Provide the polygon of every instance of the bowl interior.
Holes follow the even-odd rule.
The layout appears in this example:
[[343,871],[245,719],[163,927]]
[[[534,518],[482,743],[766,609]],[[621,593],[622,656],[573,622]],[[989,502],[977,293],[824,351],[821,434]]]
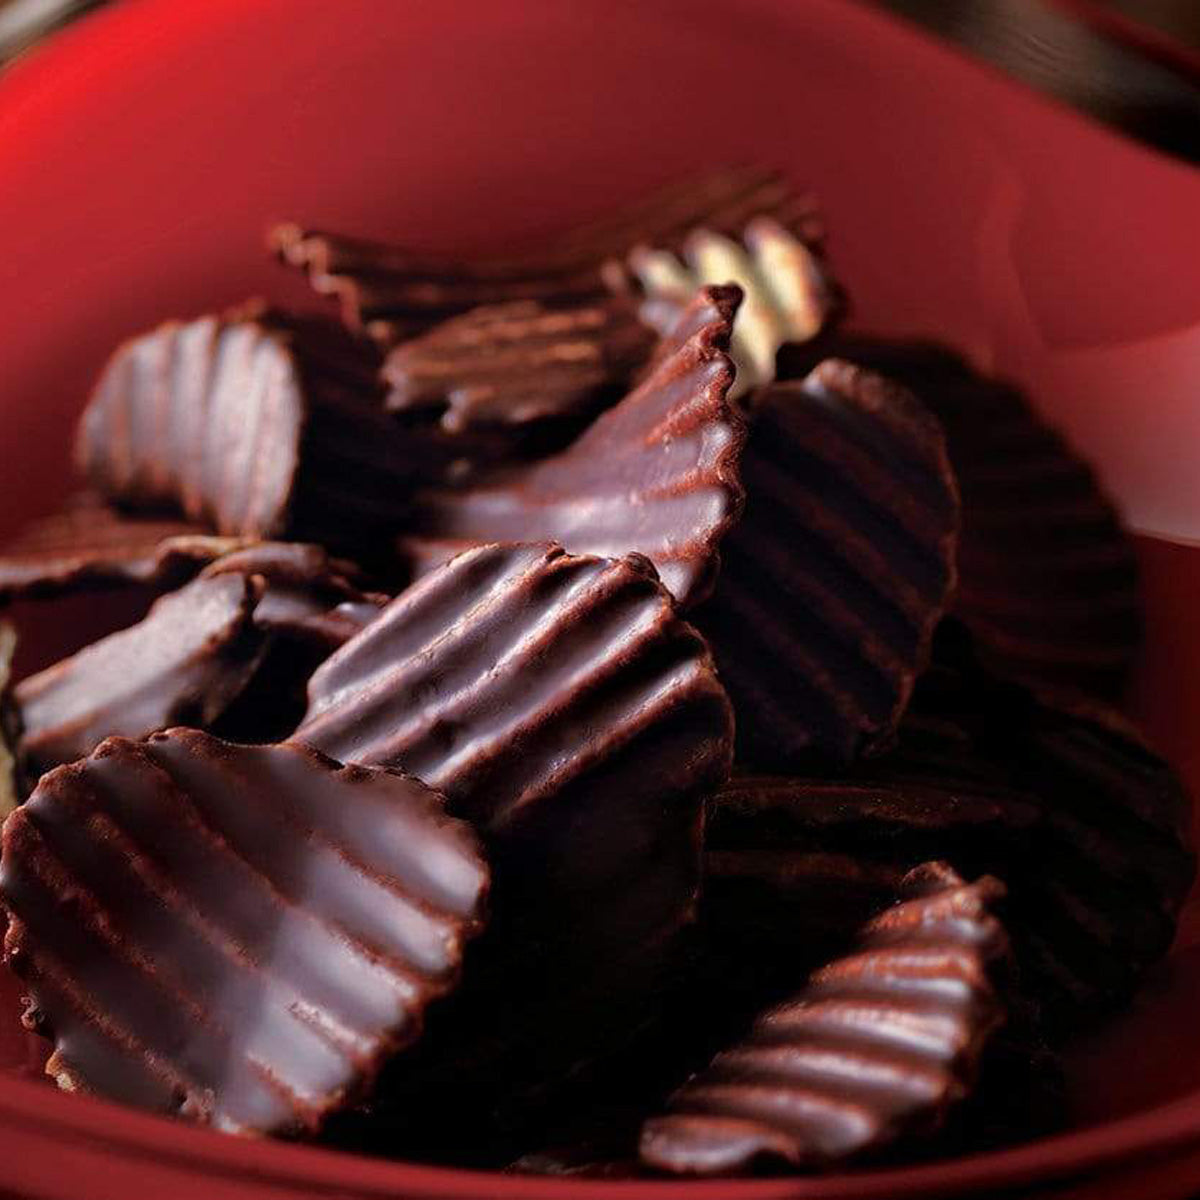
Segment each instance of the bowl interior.
[[[1200,587],[1200,553],[1185,542],[1200,531],[1200,407],[1193,402],[1200,351],[1200,174],[1119,141],[873,12],[835,0],[751,0],[702,6],[680,0],[616,6],[585,0],[568,5],[410,4],[360,0],[299,8],[286,0],[131,0],[74,28],[0,78],[1,328],[0,460],[6,473],[0,535],[53,506],[69,487],[69,434],[90,382],[114,342],[169,315],[192,314],[260,292],[304,304],[312,299],[262,253],[263,229],[279,218],[403,240],[417,247],[468,252],[571,223],[680,173],[747,159],[780,165],[824,200],[832,262],[854,298],[854,324],[881,332],[940,335],[1022,382],[1093,461],[1139,531],[1151,632],[1132,704],[1194,783],[1200,782],[1200,753],[1189,734],[1200,711],[1200,639],[1192,632]],[[1200,912],[1189,911],[1176,949],[1128,1015],[1080,1043],[1071,1059],[1081,1125],[1094,1126],[1188,1098],[1200,1141]],[[21,661],[26,670],[110,627],[123,599],[18,612],[31,631]],[[35,1047],[0,1021],[0,1061],[13,1077],[37,1072]],[[876,1184],[815,1181],[803,1195],[868,1195]],[[153,1145],[161,1124],[137,1120],[123,1128],[133,1144]],[[46,1092],[46,1112],[57,1118],[89,1104]],[[261,1162],[306,1161],[304,1151],[269,1146]]]

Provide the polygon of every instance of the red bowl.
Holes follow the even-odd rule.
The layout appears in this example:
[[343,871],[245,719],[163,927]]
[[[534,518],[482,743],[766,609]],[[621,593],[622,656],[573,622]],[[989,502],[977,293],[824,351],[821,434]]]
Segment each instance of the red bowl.
[[[1125,143],[878,14],[838,0],[531,4],[283,0],[128,0],[84,21],[0,77],[0,365],[4,382],[0,451],[5,476],[0,535],[54,504],[66,486],[69,430],[93,375],[115,341],[170,314],[198,312],[261,291],[298,299],[301,290],[262,254],[264,227],[279,218],[388,236],[433,249],[481,249],[585,217],[680,172],[747,159],[781,165],[826,201],[833,262],[855,298],[855,321],[881,331],[946,336],[1030,387],[1044,410],[1094,460],[1140,534],[1151,629],[1134,706],[1194,783],[1200,779],[1200,741],[1190,736],[1200,712],[1200,552],[1184,543],[1200,533],[1200,173]],[[1079,1130],[1007,1151],[927,1166],[814,1179],[682,1184],[527,1180],[411,1166],[286,1145],[243,1142],[54,1091],[29,1077],[27,1043],[10,1032],[0,1050],[0,1193],[43,1198],[414,1197],[930,1197],[976,1193],[1076,1197],[1186,1197],[1200,1185],[1200,916],[1191,912],[1174,951],[1131,1013],[1073,1053]]]

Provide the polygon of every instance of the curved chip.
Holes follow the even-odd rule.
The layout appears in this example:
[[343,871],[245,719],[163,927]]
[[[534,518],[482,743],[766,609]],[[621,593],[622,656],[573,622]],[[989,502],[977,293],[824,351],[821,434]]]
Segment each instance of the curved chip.
[[737,470],[745,433],[742,419],[726,400],[734,372],[725,350],[740,294],[736,288],[706,288],[697,295],[682,321],[692,333],[634,391],[602,415],[567,449],[542,461],[501,473],[486,482],[461,489],[425,490],[417,498],[409,528],[398,547],[420,576],[466,548],[492,542],[545,539],[561,543],[569,552],[617,557],[634,551],[652,560],[663,583],[683,606],[698,602],[714,585],[721,539],[737,518],[743,498]]
[[31,783],[52,767],[84,757],[109,735],[140,737],[176,723],[211,725],[252,678],[264,642],[253,626],[253,613],[261,592],[261,583],[235,574],[212,579],[199,579],[158,600],[140,623],[106,637],[15,686],[14,697],[21,725],[20,757],[22,772]]
[[89,758],[46,775],[29,801],[4,824],[0,898],[9,916],[5,960],[24,980],[33,1001],[27,1022],[55,1044],[46,1070],[60,1085],[241,1134],[314,1132],[331,1113],[363,1099],[384,1062],[419,1038],[428,1005],[456,986],[465,942],[481,928],[490,875],[469,827],[444,815],[442,800],[417,781],[392,772],[342,766],[303,746],[237,747],[192,730],[172,730],[139,743],[109,738]]
[[446,794],[453,814],[470,819],[491,838],[512,913],[582,932],[586,928],[622,953],[657,944],[691,918],[698,883],[700,810],[704,796],[726,778],[731,756],[732,717],[704,641],[680,619],[645,559],[615,560],[571,556],[545,545],[505,545],[469,551],[401,595],[372,624],[319,667],[309,682],[309,712],[294,736],[344,761],[398,766]]
[[474,308],[393,349],[385,363],[382,376],[390,388],[385,405],[393,411],[427,413],[451,436],[482,428],[500,435],[497,445],[517,453],[574,431],[619,396],[653,351],[654,335],[625,302],[611,300],[554,308],[532,300]]
[[0,551],[0,600],[27,596],[45,598],[80,589],[139,584],[164,589],[182,584],[212,560],[241,546],[241,539],[215,536],[204,526],[178,520],[123,514],[92,497],[82,496],[57,513],[30,523]]
[[294,736],[344,760],[398,766],[446,794],[451,813],[472,821],[488,841],[496,876],[496,914],[472,983],[456,1006],[453,1035],[429,1051],[424,1075],[410,1072],[395,1087],[435,1111],[463,1109],[463,1081],[470,1078],[471,1104],[486,1095],[501,1109],[518,1108],[629,1037],[671,970],[682,931],[693,921],[699,882],[702,803],[727,775],[732,752],[732,713],[703,640],[681,619],[646,559],[609,560],[571,555],[545,545],[502,545],[469,551],[404,592],[365,630],[320,666],[309,683],[310,712]]
[[717,1176],[768,1163],[809,1171],[873,1155],[905,1138],[930,1137],[973,1091],[984,1052],[1006,1017],[996,984],[1008,954],[1008,938],[992,910],[1005,889],[988,876],[969,886],[946,867],[929,863],[907,877],[911,896],[864,925],[854,951],[818,970],[796,996],[761,1016],[747,1038],[719,1055],[674,1095],[665,1114],[644,1123],[639,1151],[644,1164],[676,1174]]
[[269,234],[268,246],[281,261],[306,273],[314,291],[337,298],[346,325],[367,331],[386,345],[417,335],[448,318],[476,307],[522,300],[560,303],[588,301],[607,294],[606,263],[622,259],[638,243],[677,249],[690,230],[700,225],[723,233],[739,230],[757,215],[772,216],[794,234],[815,243],[824,232],[812,197],[798,195],[777,173],[757,168],[719,170],[672,186],[601,221],[568,232],[518,258],[450,259],[412,252],[403,247],[307,229],[294,224],[277,225]]
[[[978,374],[956,353],[933,344],[838,336],[826,341],[825,350],[870,367],[910,387],[941,420],[962,493],[963,521],[955,611],[977,637],[980,653],[992,669],[1025,682],[1083,689],[1111,698],[1121,695],[1141,639],[1142,618],[1136,557],[1117,510],[1090,468],[1036,412],[1016,388]],[[798,349],[793,367],[803,367],[804,352]]]
[[1068,1030],[1082,1017],[1126,1002],[1147,969],[1167,952],[1195,872],[1187,795],[1175,771],[1152,751],[1128,721],[1097,702],[1062,693],[1034,693],[992,679],[956,647],[923,680],[905,725],[893,771],[972,788],[984,777],[1019,790],[1040,809],[1040,822],[1023,855],[1005,870],[1014,916],[1013,932],[1026,976],[1035,981],[1049,1018]]
[[886,748],[929,656],[931,637],[953,594],[959,508],[957,491],[937,421],[905,390],[838,360],[827,360],[803,381],[764,389],[757,397],[741,469],[747,496],[745,514],[721,544],[723,570],[714,596],[696,613],[739,715],[739,751],[747,762],[771,767],[816,757],[845,761]]
[[674,328],[696,289],[704,285],[737,284],[745,295],[735,321],[730,352],[738,373],[731,394],[735,399],[776,378],[776,356],[783,344],[809,342],[821,332],[835,308],[834,291],[813,249],[771,217],[756,217],[737,240],[707,228],[691,232],[684,245],[685,262],[670,251],[641,245],[629,256],[629,266],[644,294],[641,317],[666,336]]
[[121,346],[110,359],[80,420],[76,457],[94,486],[111,498],[132,507],[177,507],[191,520],[209,523],[226,535],[258,539],[290,534],[340,546],[357,546],[396,523],[405,510],[406,488],[419,475],[435,479],[439,474],[381,409],[375,377],[377,355],[329,321],[289,316],[253,304],[220,316],[207,316],[188,323],[170,322]]

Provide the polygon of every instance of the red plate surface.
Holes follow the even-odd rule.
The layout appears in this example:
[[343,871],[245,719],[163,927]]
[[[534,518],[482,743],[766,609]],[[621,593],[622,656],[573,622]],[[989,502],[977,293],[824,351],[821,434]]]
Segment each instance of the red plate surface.
[[[890,332],[942,334],[1031,386],[1041,405],[1097,463],[1139,530],[1180,540],[1200,534],[1200,173],[1120,141],[878,14],[838,0],[497,3],[492,0],[129,0],[82,23],[0,77],[0,459],[4,473],[0,535],[53,504],[65,486],[68,434],[90,379],[115,340],[173,313],[195,313],[260,291],[297,299],[303,292],[261,255],[263,227],[284,217],[446,249],[484,248],[587,216],[681,171],[746,159],[778,164],[822,195],[830,218],[832,259],[855,297],[857,322]],[[19,1075],[26,1045],[10,1036],[0,1055],[14,1069],[0,1076],[0,1194],[53,1198],[402,1197],[598,1196],[929,1197],[998,1190],[1058,1197],[1184,1197],[1200,1187],[1200,921],[1194,920],[1134,1012],[1075,1053],[1080,1131],[1006,1152],[913,1169],[818,1179],[671,1185],[501,1179],[220,1137],[53,1091]],[[1200,551],[1157,537],[1141,538],[1152,627],[1136,703],[1160,741],[1200,781],[1200,640],[1193,629],[1200,596]]]

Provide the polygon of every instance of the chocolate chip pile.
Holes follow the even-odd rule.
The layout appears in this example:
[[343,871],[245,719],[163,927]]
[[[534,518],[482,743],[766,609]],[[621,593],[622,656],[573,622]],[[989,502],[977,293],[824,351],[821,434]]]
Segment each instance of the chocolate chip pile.
[[254,301],[224,313],[171,321],[115,349],[77,425],[78,492],[0,552],[0,600],[23,603],[103,588],[142,598],[142,619],[13,684],[13,627],[0,625],[0,786],[5,952],[57,1085],[239,1134],[313,1138],[341,1148],[515,1171],[626,1177],[829,1170],[865,1161],[960,1153],[1042,1133],[1067,1121],[1058,1052],[1072,1033],[1122,1007],[1169,945],[1194,872],[1188,804],[1177,776],[1114,708],[1139,642],[1137,578],[1130,542],[1092,474],[1013,386],[983,376],[949,348],[846,334],[816,205],[770,171],[728,170],[680,185],[523,255],[466,262],[288,225],[270,232],[270,248],[319,294],[304,315]]

